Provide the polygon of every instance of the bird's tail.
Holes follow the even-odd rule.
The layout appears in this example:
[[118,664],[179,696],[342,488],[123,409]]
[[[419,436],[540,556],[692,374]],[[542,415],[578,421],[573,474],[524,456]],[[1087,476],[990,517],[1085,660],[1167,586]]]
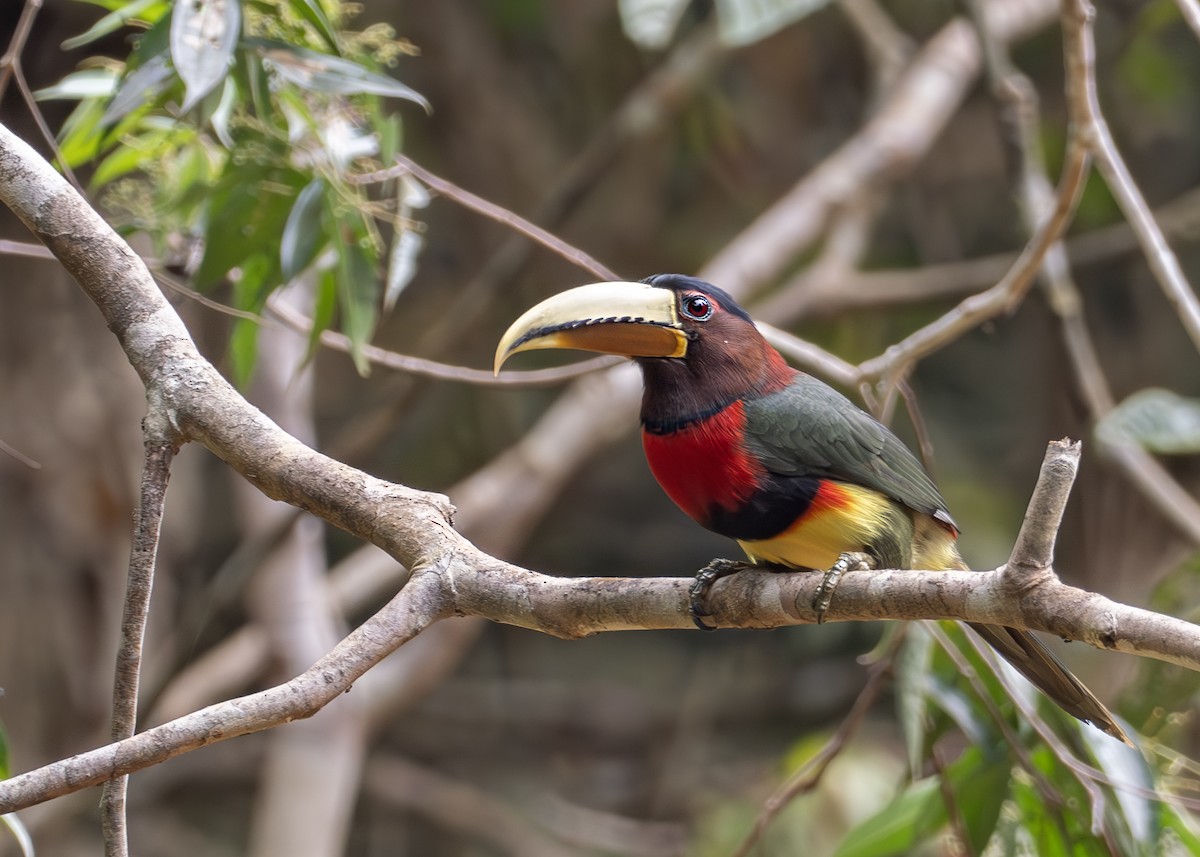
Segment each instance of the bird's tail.
[[[1132,746],[1128,737],[1105,706],[1029,632],[1001,626],[966,623],[1002,657],[1067,713]],[[952,535],[930,518],[924,527],[918,526],[914,546],[921,550],[921,556],[914,556],[915,568],[970,570],[957,553]]]
[[1132,746],[1132,743],[1106,707],[1029,632],[1000,626],[968,623],[975,632],[1009,663],[1069,714]]

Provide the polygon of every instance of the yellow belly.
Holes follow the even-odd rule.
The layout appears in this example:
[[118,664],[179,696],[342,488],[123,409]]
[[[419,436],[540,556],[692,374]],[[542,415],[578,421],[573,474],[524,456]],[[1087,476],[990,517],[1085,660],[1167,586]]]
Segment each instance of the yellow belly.
[[738,542],[746,553],[754,562],[767,562],[793,567],[825,570],[831,567],[842,553],[849,551],[862,551],[883,528],[893,525],[896,503],[876,491],[845,483],[826,482],[821,487],[808,510],[797,523],[779,535],[769,539]]

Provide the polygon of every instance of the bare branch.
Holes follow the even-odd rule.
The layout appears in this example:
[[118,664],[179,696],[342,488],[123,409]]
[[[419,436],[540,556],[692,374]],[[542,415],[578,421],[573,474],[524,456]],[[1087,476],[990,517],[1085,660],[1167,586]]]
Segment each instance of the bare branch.
[[[111,737],[116,742],[135,734],[144,637],[148,617],[165,500],[171,464],[179,444],[178,437],[165,412],[152,398],[150,410],[143,422],[145,452],[138,510],[136,516],[114,680]],[[123,776],[107,781],[101,800],[101,810],[106,856],[123,857],[128,854],[125,808],[128,778]]]
[[1082,444],[1065,439],[1049,443],[1039,476],[1007,566],[1027,575],[1049,568],[1053,564],[1054,545],[1078,467]]
[[[1063,13],[1064,36],[1069,62],[1069,85],[1067,89],[1074,120],[1082,125],[1076,130],[1086,142],[1099,170],[1141,244],[1148,264],[1196,347],[1200,350],[1200,303],[1121,156],[1101,111],[1094,76],[1094,48],[1092,28],[1095,12],[1089,0],[1067,0]],[[1078,67],[1072,75],[1072,65]]]
[[615,273],[586,253],[565,243],[559,238],[509,210],[483,199],[432,173],[405,156],[398,154],[396,166],[374,172],[351,177],[351,181],[362,184],[377,183],[405,175],[412,175],[437,193],[498,222],[502,223],[532,240],[545,246],[581,268],[604,280],[620,279]]

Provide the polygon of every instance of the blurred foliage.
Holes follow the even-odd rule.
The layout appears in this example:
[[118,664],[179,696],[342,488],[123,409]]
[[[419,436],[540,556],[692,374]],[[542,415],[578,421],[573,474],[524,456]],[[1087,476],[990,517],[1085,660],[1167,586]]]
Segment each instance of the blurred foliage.
[[[271,293],[315,265],[316,294],[311,341],[334,322],[349,337],[359,372],[368,371],[362,350],[378,323],[381,267],[390,265],[391,301],[420,244],[411,238],[411,180],[401,183],[401,205],[372,203],[363,188],[347,181],[347,168],[387,165],[401,145],[401,117],[385,110],[385,98],[399,98],[430,107],[418,92],[378,70],[415,50],[380,24],[358,32],[343,29],[352,7],[330,0],[210,0],[174,4],[159,0],[116,0],[102,4],[112,10],[86,32],[64,43],[69,49],[88,45],[124,27],[138,31],[127,60],[94,58],[37,97],[78,99],[79,105],[64,124],[60,143],[63,160],[72,167],[96,160],[90,186],[109,190],[103,198],[119,227],[147,234],[168,262],[184,266],[199,289],[232,279],[235,307],[259,313]],[[254,322],[239,318],[230,340],[234,375],[244,383],[253,367],[257,337]],[[395,250],[388,259],[388,235],[376,222],[386,223]]]

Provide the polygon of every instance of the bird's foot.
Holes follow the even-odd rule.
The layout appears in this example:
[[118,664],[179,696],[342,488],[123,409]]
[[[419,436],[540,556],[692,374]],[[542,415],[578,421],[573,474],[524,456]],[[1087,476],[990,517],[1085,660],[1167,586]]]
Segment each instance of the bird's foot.
[[877,568],[877,563],[873,555],[863,552],[843,552],[830,569],[826,571],[812,598],[811,606],[816,614],[817,624],[823,624],[835,590],[843,574],[849,571],[868,571]]
[[748,563],[725,559],[715,559],[697,573],[689,592],[689,613],[694,623],[699,629],[707,631],[716,630],[716,626],[707,624],[704,619],[711,615],[706,608],[705,602],[713,584],[720,579],[751,567]]

